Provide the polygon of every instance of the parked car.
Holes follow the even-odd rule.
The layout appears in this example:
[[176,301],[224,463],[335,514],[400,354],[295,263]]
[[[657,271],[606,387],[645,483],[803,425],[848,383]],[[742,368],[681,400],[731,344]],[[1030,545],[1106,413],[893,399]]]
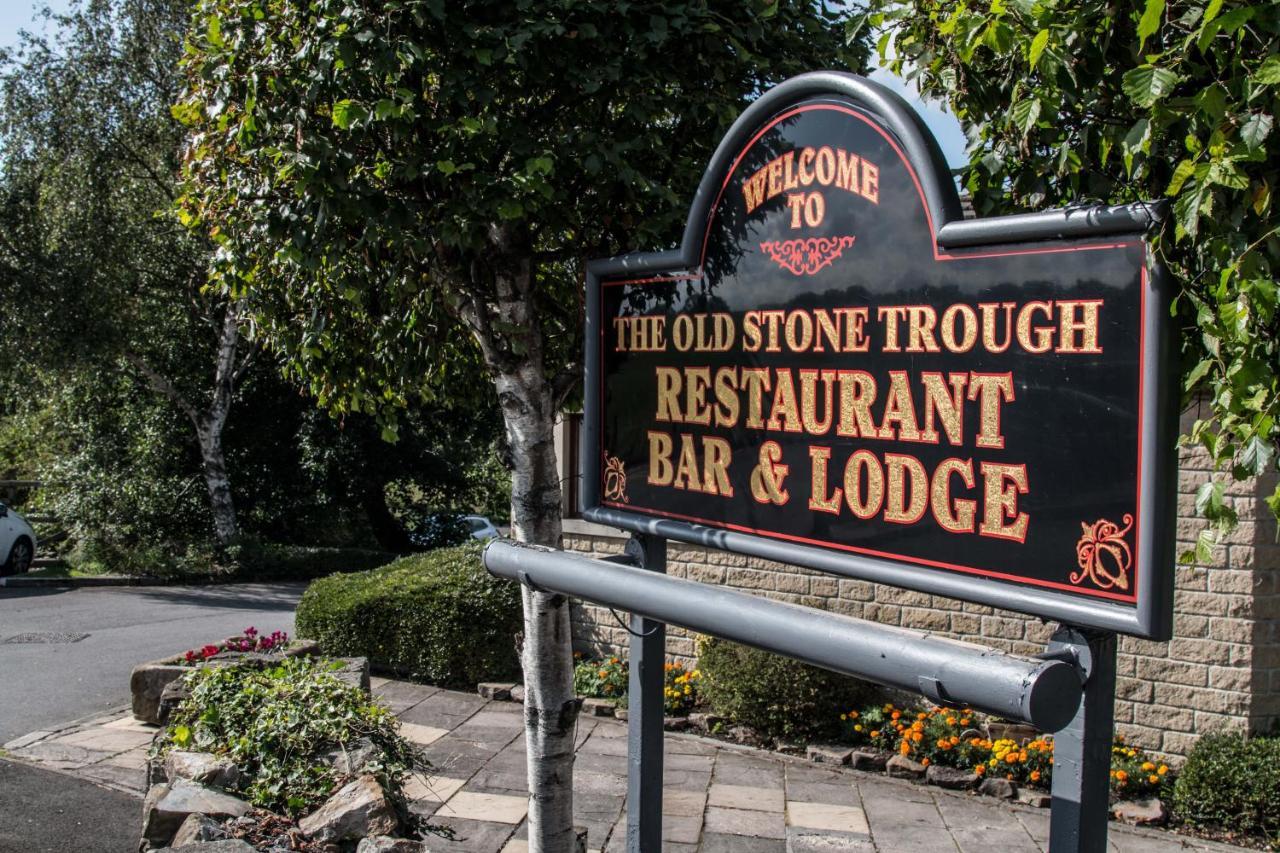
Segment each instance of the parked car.
[[36,549],[37,539],[33,529],[22,516],[4,504],[0,502],[0,557],[3,561],[0,565],[0,576],[23,573],[30,569]]
[[463,520],[470,529],[472,538],[484,541],[501,536],[499,529],[487,518],[479,515],[464,515]]

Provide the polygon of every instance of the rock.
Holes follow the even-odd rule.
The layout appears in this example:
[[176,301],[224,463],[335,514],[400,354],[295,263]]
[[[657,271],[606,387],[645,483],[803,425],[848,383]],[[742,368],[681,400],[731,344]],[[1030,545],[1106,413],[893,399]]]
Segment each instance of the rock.
[[221,823],[203,814],[192,814],[187,817],[180,826],[170,843],[174,847],[178,847],[199,842],[222,840],[228,836]]
[[894,755],[886,761],[886,770],[891,777],[918,780],[924,778],[927,770],[926,766],[902,755]]
[[256,853],[255,848],[243,840],[237,839],[224,839],[220,840],[195,842],[182,845],[157,849],[151,853]]
[[796,741],[782,739],[775,741],[775,749],[779,752],[790,755],[803,755],[806,749],[806,744]]
[[757,731],[750,727],[740,725],[731,727],[727,733],[728,737],[735,742],[746,745],[759,746],[764,742]]
[[479,696],[485,699],[496,701],[507,701],[511,699],[511,691],[515,685],[508,683],[478,683],[477,690]]
[[614,718],[624,722],[629,720],[629,710],[626,708],[615,708],[613,714]]
[[664,729],[668,731],[679,732],[687,730],[690,726],[689,722],[687,717],[671,716],[666,716],[664,719]]
[[1155,826],[1162,825],[1167,821],[1168,813],[1163,803],[1157,797],[1149,799],[1119,802],[1112,809],[1112,815],[1118,820],[1132,825],[1143,826]]
[[165,760],[164,767],[167,780],[185,779],[201,785],[226,789],[233,789],[240,780],[241,774],[235,763],[229,759],[208,753],[172,750]]
[[1052,798],[1048,793],[1032,789],[1020,788],[1017,793],[1017,800],[1022,803],[1028,805],[1038,808],[1047,808],[1051,806]]
[[166,685],[161,693],[157,715],[162,726],[167,724],[172,714],[190,695],[190,690],[184,679],[179,678]]
[[375,777],[364,775],[343,786],[318,809],[298,822],[299,829],[308,837],[324,842],[338,842],[380,835],[390,835],[398,828],[399,822],[395,811]]
[[184,779],[178,779],[172,782],[153,786],[147,793],[144,803],[143,841],[151,846],[160,847],[168,844],[184,821],[192,814],[202,814],[212,818],[240,817],[250,812],[250,804],[231,795],[196,784]]
[[709,732],[715,729],[716,726],[725,722],[724,718],[713,714],[702,712],[695,712],[688,715],[688,718],[692,727],[700,730]]
[[132,713],[138,720],[157,725],[162,724],[160,713],[161,695],[167,685],[192,670],[189,668],[166,662],[157,661],[138,665],[132,671],[130,678],[130,688],[132,699]]
[[575,825],[573,829],[575,837],[574,844],[574,853],[587,853],[588,828],[580,825]]
[[985,778],[981,783],[978,790],[983,795],[1004,799],[1013,799],[1017,793],[1017,787],[1009,780],[1001,778]]
[[309,657],[321,655],[321,648],[317,640],[293,640],[283,653],[288,657]]
[[849,763],[853,752],[852,748],[831,744],[811,744],[807,747],[806,754],[808,760],[817,763],[843,766]]
[[604,717],[610,717],[614,716],[615,706],[612,701],[606,699],[591,697],[583,699],[581,711],[585,716]]
[[515,685],[511,691],[511,700],[518,703],[524,703],[525,690],[523,685]]
[[954,768],[937,765],[930,765],[926,772],[926,783],[945,789],[958,790],[969,789],[977,786],[980,778],[974,773]]
[[874,772],[883,772],[886,768],[887,762],[890,757],[887,753],[855,750],[850,755],[850,763],[853,769]]
[[356,853],[428,853],[428,848],[424,842],[414,840],[394,838],[387,836],[373,836],[362,839],[356,848]]
[[335,663],[341,663],[341,665],[333,670],[332,674],[340,680],[353,686],[358,687],[365,693],[369,695],[371,687],[369,662],[367,658],[361,657],[353,658],[334,658]]
[[371,740],[363,738],[351,744],[332,750],[324,755],[321,760],[325,762],[343,776],[355,776],[364,772],[364,768],[371,762],[375,762],[381,758],[383,752]]

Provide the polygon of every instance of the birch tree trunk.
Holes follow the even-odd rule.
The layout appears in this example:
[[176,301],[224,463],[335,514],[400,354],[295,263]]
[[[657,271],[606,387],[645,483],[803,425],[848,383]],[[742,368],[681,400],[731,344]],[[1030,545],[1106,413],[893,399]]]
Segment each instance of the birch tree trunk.
[[[558,396],[546,372],[543,330],[536,306],[531,254],[521,236],[495,225],[489,236],[494,249],[492,279],[460,288],[457,316],[470,327],[493,378],[512,460],[511,534],[518,541],[558,548],[562,531],[561,488],[554,444],[554,428]],[[573,669],[568,598],[523,588],[524,628],[522,658],[525,681],[524,705],[530,799],[528,843],[531,853],[574,853],[573,808],[573,768],[578,702],[573,686]]]
[[213,389],[207,407],[200,409],[172,382],[137,353],[128,353],[125,358],[143,374],[152,388],[166,397],[187,415],[194,428],[201,455],[202,471],[208,492],[216,539],[221,547],[231,544],[239,534],[238,523],[223,449],[222,436],[232,403],[235,385],[250,363],[250,355],[237,360],[240,338],[240,318],[243,305],[239,301],[227,305],[218,332]]

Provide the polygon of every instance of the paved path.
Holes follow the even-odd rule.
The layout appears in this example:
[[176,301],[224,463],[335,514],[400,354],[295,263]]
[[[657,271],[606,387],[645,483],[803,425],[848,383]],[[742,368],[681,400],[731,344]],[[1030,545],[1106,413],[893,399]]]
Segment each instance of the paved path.
[[[846,769],[827,769],[804,761],[688,735],[668,733],[665,741],[663,850],[669,853],[932,853],[1039,853],[1047,849],[1048,811]],[[405,735],[423,746],[437,770],[429,783],[413,783],[414,810],[455,831],[454,840],[431,840],[432,853],[525,853],[527,799],[521,706],[421,685],[375,679],[375,692],[400,715]],[[10,753],[24,760],[44,763],[141,794],[145,749],[153,731],[120,711],[57,732],[36,734],[5,744]],[[609,853],[625,850],[626,726],[615,720],[583,717],[579,724],[575,782],[575,817],[588,830],[588,848]],[[1175,851],[1240,851],[1235,847],[1198,841],[1169,833],[1111,825],[1112,849],[1124,853],[1171,853]]]
[[305,586],[301,584],[244,584],[223,586],[30,589],[0,588],[0,743],[37,730],[119,706],[127,697],[129,673],[136,664],[183,651],[194,643],[221,640],[254,623],[260,629],[293,631],[293,610]]

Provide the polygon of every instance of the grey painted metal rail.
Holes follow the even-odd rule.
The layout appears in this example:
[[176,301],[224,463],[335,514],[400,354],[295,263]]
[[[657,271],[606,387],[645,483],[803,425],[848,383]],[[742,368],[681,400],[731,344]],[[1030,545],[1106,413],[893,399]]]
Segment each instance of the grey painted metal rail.
[[484,550],[484,564],[491,574],[631,612],[635,615],[736,641],[892,687],[924,694],[936,702],[972,707],[1051,732],[1064,728],[1075,716],[1082,697],[1082,677],[1076,666],[1066,661],[1019,657],[977,646],[761,598],[727,588],[714,587],[645,570],[545,548],[494,540]]

